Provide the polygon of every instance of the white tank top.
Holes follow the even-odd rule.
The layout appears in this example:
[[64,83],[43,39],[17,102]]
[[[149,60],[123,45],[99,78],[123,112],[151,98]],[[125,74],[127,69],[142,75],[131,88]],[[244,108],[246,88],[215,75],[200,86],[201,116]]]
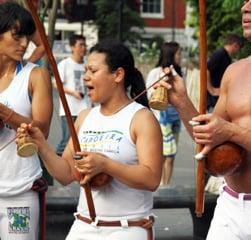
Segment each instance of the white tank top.
[[[31,189],[33,182],[37,179],[42,175],[42,170],[40,166],[39,158],[36,154],[30,157],[26,158],[22,158],[17,155],[17,147],[15,142],[13,142],[0,152],[0,197],[4,197],[13,196],[24,192]],[[7,89],[6,89],[0,93],[0,102],[5,105],[12,109],[16,112],[22,115],[27,117],[31,117],[31,102],[29,98],[28,91],[28,86],[30,74],[31,70],[37,65],[29,63],[19,71],[15,76],[10,84]],[[16,134],[16,131],[6,124],[5,126],[0,132],[0,147],[14,138]]]
[[[79,132],[79,138],[81,150],[83,150],[102,153],[113,160],[132,165],[138,164],[136,147],[131,138],[130,133],[130,129],[132,118],[138,110],[143,108],[143,106],[135,102],[133,102],[117,113],[111,116],[105,116],[100,113],[100,105],[92,109],[87,116],[82,125]],[[152,192],[144,190],[135,189],[130,187],[115,179],[113,179],[111,183],[99,190],[92,190],[93,199],[97,217],[107,219],[126,219],[142,217],[148,214],[152,208],[153,204],[153,197]],[[83,189],[81,188],[78,207],[78,212],[86,216],[90,215],[89,214]]]

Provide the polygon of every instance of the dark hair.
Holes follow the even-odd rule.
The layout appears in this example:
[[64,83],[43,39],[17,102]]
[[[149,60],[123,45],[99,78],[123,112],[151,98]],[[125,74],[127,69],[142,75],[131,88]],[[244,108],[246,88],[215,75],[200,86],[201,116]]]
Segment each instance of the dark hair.
[[74,34],[70,36],[69,41],[70,46],[74,46],[78,40],[83,40],[84,41],[87,39],[82,35],[78,35]]
[[[145,84],[142,73],[137,69],[135,68],[133,55],[127,47],[121,43],[115,40],[103,40],[95,45],[90,49],[90,53],[94,52],[103,53],[106,55],[106,62],[108,66],[110,71],[112,72],[116,71],[120,67],[124,69],[125,73],[124,84],[126,91],[130,86],[130,96],[133,98],[139,94],[146,89]],[[149,107],[146,93],[141,96],[135,100],[145,106]]]
[[31,15],[27,10],[18,4],[14,2],[7,2],[0,4],[0,34],[2,34],[10,30],[13,30],[16,35],[20,36],[30,36],[34,33],[36,29],[35,24]]
[[163,68],[168,67],[173,64],[174,68],[179,75],[182,76],[181,67],[177,64],[175,62],[175,56],[176,52],[180,49],[180,45],[176,42],[165,42],[162,46],[158,62],[156,65],[156,67],[161,67]]
[[243,47],[244,43],[244,38],[236,34],[232,33],[233,34],[228,34],[225,41],[225,45],[230,45],[235,43],[239,45],[241,49]]

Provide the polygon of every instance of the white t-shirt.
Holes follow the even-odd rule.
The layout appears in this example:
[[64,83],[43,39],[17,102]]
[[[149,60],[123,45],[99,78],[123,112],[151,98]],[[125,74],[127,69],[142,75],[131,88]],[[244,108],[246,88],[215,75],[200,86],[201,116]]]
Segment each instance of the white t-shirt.
[[[83,93],[84,95],[83,99],[80,100],[68,94],[65,94],[68,105],[72,116],[77,116],[81,110],[91,106],[91,102],[86,93],[86,89],[84,83],[83,77],[84,73],[84,69],[85,63],[80,64],[76,62],[70,57],[67,58],[62,60],[58,65],[58,69],[61,80],[64,86],[64,87],[78,91]],[[60,100],[59,113],[60,116],[64,116],[65,114],[61,101]]]

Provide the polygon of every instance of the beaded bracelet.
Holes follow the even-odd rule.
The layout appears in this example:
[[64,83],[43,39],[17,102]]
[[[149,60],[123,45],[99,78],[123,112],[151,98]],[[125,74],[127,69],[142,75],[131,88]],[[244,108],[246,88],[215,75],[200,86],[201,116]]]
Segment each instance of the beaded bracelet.
[[5,119],[2,119],[3,122],[5,122],[9,121],[12,116],[14,112],[12,109],[11,109],[9,113]]

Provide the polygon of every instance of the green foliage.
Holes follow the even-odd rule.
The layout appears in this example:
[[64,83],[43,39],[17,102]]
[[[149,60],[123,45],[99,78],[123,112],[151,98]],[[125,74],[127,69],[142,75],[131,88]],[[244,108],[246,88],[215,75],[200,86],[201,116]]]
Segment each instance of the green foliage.
[[153,42],[150,46],[147,44],[143,43],[142,46],[142,50],[140,54],[140,60],[143,61],[148,61],[152,62],[151,61],[156,59],[159,55],[160,49],[158,46],[157,42]]
[[[241,11],[240,11],[243,1],[241,0],[206,0],[206,5],[207,37],[208,53],[209,55],[216,49],[222,46],[224,42],[225,38],[228,33],[236,33],[242,36],[241,17]],[[195,39],[198,39],[199,31],[199,0],[186,0],[192,8],[191,17],[188,19],[187,24],[192,27],[195,27],[196,30],[194,36]],[[251,52],[251,48],[250,44],[245,44],[245,45],[238,57],[244,57],[248,56]]]
[[148,41],[144,40],[140,45],[140,48],[136,46],[136,47],[131,46],[131,49],[135,57],[139,63],[150,63],[155,65],[159,56],[160,52],[160,50],[164,42],[164,41],[163,37],[157,35],[151,39],[148,39]]
[[155,40],[148,43],[142,43],[141,45],[141,49],[131,47],[131,50],[134,56],[136,66],[142,73],[145,78],[146,78],[150,70],[155,67],[156,64],[160,53],[160,46],[162,45],[163,39],[159,37],[156,37],[152,40]]
[[[120,4],[121,1],[115,0],[95,0],[96,12],[96,23],[99,29],[99,39],[106,38],[117,38],[118,40],[120,18],[119,20]],[[135,42],[136,39],[139,38],[139,33],[130,31],[132,26],[142,29],[144,25],[143,19],[141,19],[138,12],[134,9],[132,4],[130,0],[123,0],[124,3],[123,8],[123,15],[122,28],[123,32],[122,37],[123,37],[122,41],[126,40],[130,42]]]

